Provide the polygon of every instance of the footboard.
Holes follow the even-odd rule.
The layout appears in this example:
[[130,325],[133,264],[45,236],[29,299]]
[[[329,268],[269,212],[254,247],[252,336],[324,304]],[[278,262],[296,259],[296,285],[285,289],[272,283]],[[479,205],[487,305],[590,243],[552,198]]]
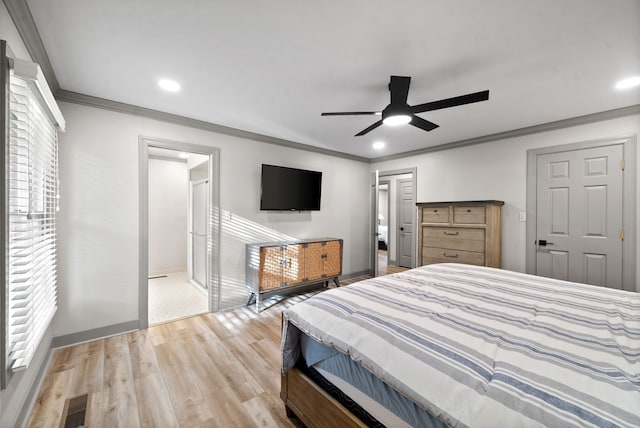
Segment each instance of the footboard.
[[367,427],[347,409],[317,385],[297,368],[293,368],[282,376],[281,391],[281,397],[285,405],[288,417],[297,416],[308,427]]

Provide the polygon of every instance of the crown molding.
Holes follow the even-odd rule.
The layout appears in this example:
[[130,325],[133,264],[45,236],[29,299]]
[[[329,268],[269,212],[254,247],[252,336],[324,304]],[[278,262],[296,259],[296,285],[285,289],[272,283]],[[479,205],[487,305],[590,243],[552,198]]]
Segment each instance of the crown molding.
[[3,0],[34,62],[38,63],[53,93],[58,100],[149,118],[185,126],[285,147],[307,151],[368,163],[375,163],[461,147],[555,130],[633,115],[640,114],[640,104],[556,121],[438,145],[376,158],[368,158],[273,137],[155,110],[69,91],[61,88],[52,67],[26,0]]
[[27,3],[26,0],[3,0],[6,7],[31,57],[31,60],[38,63],[51,90],[55,94],[61,88],[51,65],[48,55],[46,51]]
[[571,118],[531,126],[498,133],[447,143],[410,151],[376,158],[371,158],[369,163],[375,163],[414,156],[433,152],[446,150],[489,142],[505,139],[518,137],[582,125],[628,116],[640,114],[640,104],[629,106]]
[[146,108],[82,94],[66,90],[60,86],[29,8],[26,0],[3,0],[12,19],[34,62],[38,63],[52,92],[58,100],[129,114],[140,116],[185,126],[280,146],[312,152],[368,163],[368,158],[308,145],[287,140],[225,126]]
[[55,94],[58,101],[68,102],[117,112],[149,118],[165,122],[236,137],[258,141],[265,143],[327,155],[367,163],[371,161],[367,158],[337,151],[295,142],[287,140],[225,126],[151,109],[74,92],[61,89]]

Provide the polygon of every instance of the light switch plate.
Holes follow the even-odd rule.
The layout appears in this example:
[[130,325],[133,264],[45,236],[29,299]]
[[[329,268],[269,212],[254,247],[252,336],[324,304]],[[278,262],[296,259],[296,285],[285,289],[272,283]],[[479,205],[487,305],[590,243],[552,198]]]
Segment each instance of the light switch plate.
[[519,221],[522,222],[526,222],[526,212],[520,212],[519,215]]

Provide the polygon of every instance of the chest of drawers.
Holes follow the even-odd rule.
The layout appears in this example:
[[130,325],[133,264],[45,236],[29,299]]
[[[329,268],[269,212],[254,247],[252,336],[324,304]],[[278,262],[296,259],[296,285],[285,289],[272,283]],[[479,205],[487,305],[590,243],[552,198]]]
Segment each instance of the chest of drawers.
[[418,260],[419,265],[448,262],[462,263],[501,268],[501,211],[504,201],[490,201],[431,202],[418,204],[419,231]]

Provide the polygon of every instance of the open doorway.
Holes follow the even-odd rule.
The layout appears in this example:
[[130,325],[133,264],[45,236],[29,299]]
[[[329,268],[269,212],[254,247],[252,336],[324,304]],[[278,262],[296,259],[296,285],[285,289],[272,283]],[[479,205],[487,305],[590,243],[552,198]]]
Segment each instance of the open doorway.
[[220,230],[218,184],[218,153],[217,149],[169,141],[141,137],[140,142],[140,312],[140,328],[217,310],[219,293],[219,267],[218,246]]
[[378,193],[378,243],[377,247],[378,251],[378,273],[386,272],[389,264],[389,248],[390,244],[389,237],[389,223],[390,219],[389,210],[389,186],[390,182],[387,180],[379,180]]
[[372,266],[376,276],[405,270],[416,266],[416,241],[415,237],[417,208],[416,207],[416,168],[407,168],[409,169],[386,171],[376,171],[372,173],[372,235],[375,239],[372,243]]
[[150,146],[148,153],[148,241],[148,318],[151,325],[200,314],[208,311],[208,294],[206,258],[206,229],[208,182],[208,156],[182,151]]

